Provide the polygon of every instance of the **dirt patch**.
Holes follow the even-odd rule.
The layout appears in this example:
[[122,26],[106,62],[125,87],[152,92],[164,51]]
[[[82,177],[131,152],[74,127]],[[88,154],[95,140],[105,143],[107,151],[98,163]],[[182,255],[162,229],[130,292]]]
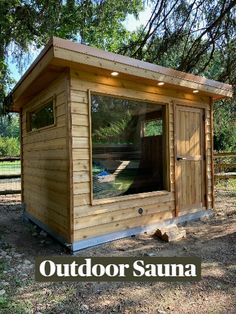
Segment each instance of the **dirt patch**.
[[62,313],[122,313],[126,314],[137,313],[150,313],[203,314],[207,313],[224,314],[236,314],[236,308],[235,298],[236,292],[236,265],[235,261],[236,251],[236,191],[217,190],[216,199],[216,209],[214,217],[207,220],[186,224],[187,238],[177,243],[165,243],[146,235],[119,240],[93,248],[81,251],[78,255],[89,256],[133,256],[137,257],[146,255],[157,256],[202,256],[202,281],[195,283],[87,283],[35,283],[34,278],[34,257],[42,255],[66,255],[66,251],[61,245],[32,225],[22,221],[22,210],[19,198],[3,197],[0,202],[0,313]]

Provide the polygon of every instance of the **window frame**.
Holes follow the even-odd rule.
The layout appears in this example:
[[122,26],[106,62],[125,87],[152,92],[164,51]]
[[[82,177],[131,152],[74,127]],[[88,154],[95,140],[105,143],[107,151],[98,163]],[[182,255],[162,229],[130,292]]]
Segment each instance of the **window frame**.
[[[51,96],[51,97],[40,103],[33,108],[29,109],[26,113],[26,125],[27,133],[32,133],[37,132],[51,128],[55,127],[56,125],[56,108],[55,104],[56,102],[56,98],[55,96]],[[53,106],[53,118],[54,122],[52,124],[42,127],[32,130],[31,127],[31,123],[32,123],[31,119],[31,115],[32,113],[36,113],[38,112],[50,102],[52,102]]]
[[[99,205],[113,203],[121,201],[127,201],[137,199],[142,199],[147,197],[151,197],[167,195],[171,193],[171,189],[170,188],[171,184],[170,173],[170,162],[169,129],[169,107],[170,103],[166,102],[156,101],[150,100],[146,98],[142,99],[138,97],[130,97],[125,94],[121,96],[115,93],[100,92],[96,90],[87,89],[88,96],[88,100],[89,128],[89,159],[90,177],[90,205]],[[111,97],[123,99],[136,101],[145,102],[155,105],[160,105],[165,107],[163,114],[164,120],[163,126],[163,130],[166,132],[165,137],[165,149],[163,154],[166,156],[165,167],[166,165],[166,175],[165,179],[163,178],[166,185],[166,189],[158,191],[144,192],[133,194],[113,197],[100,199],[93,199],[93,168],[92,137],[92,110],[91,112],[92,104],[92,95],[97,95],[107,97]]]

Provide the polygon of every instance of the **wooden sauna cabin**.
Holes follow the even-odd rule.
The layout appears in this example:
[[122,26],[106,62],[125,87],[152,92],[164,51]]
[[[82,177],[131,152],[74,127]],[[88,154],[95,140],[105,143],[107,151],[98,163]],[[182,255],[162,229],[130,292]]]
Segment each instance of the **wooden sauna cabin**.
[[229,85],[97,49],[58,38],[52,38],[9,95],[10,110],[20,113],[21,120],[22,158],[22,198],[25,216],[74,251],[109,241],[153,230],[159,226],[196,219],[208,214],[214,206],[213,179],[213,152],[212,135],[213,123],[212,106],[214,101],[232,96],[232,89]]

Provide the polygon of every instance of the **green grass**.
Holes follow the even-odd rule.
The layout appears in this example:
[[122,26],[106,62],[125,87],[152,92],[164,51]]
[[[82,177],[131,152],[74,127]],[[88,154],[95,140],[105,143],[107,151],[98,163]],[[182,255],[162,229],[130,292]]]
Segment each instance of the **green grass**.
[[232,191],[236,191],[236,179],[223,179],[219,180],[216,184],[216,189],[222,189]]
[[[108,182],[102,182],[94,184],[94,189],[93,191],[95,198],[104,198],[113,197],[121,195],[127,191],[133,182],[135,178],[137,171],[137,169],[128,169],[124,170],[116,176],[114,181]],[[94,166],[93,171],[93,175],[95,176],[100,172],[105,170],[98,166]]]
[[6,297],[0,296],[0,308],[3,309],[10,308],[11,305],[9,301]]
[[126,169],[126,170],[118,174],[115,181],[113,185],[116,189],[122,192],[124,192],[128,190],[128,189],[134,181],[135,177],[136,177],[137,169],[133,170],[130,170]]
[[21,170],[21,166],[20,161],[16,161],[12,162],[0,162],[0,175],[3,174],[17,174],[19,173],[20,175]]

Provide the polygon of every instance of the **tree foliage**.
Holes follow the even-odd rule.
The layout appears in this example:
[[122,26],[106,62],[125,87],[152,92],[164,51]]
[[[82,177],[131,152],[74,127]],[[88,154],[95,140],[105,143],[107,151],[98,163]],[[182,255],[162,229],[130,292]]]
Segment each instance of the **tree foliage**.
[[224,101],[219,101],[215,104],[214,117],[214,146],[216,150],[221,151],[231,151],[236,152],[236,107],[235,100],[231,101],[232,100],[222,100]]
[[19,156],[20,154],[20,143],[19,139],[11,137],[1,137],[0,135],[0,156]]
[[[156,1],[146,1],[152,8],[152,13],[149,20],[146,25],[140,28],[135,36],[126,44],[119,49],[119,53],[127,55],[161,65],[174,68],[178,70],[197,74],[233,85],[236,93],[236,0],[219,0],[215,1],[207,0],[164,0]],[[215,104],[215,133],[214,142],[216,150],[236,150],[236,102],[235,97],[230,101],[222,101]]]
[[19,156],[20,154],[20,141],[19,137],[20,133],[19,126],[19,119],[18,115],[14,114],[9,117],[10,116],[0,116],[0,156]]
[[[153,3],[153,9],[152,14],[147,24],[143,27],[139,29],[139,33],[135,40],[131,40],[128,44],[124,44],[118,52],[140,59],[166,66],[170,66],[178,70],[204,75],[234,84],[236,83],[236,0],[220,0],[216,1],[206,0],[161,0],[159,1],[148,1]],[[220,60],[220,66],[216,68],[213,64]]]
[[142,0],[129,0],[124,1],[120,0],[0,0],[0,104],[6,93],[7,86],[12,82],[7,65],[7,57],[11,56],[15,60],[20,62],[22,58],[23,53],[28,51],[34,47],[41,48],[48,40],[52,36],[75,40],[80,42],[115,51],[128,36],[128,33],[122,23],[128,14],[133,14],[137,15],[142,8]]
[[[209,78],[236,85],[236,0],[131,0],[127,1],[117,0],[0,0],[0,105],[3,100],[8,85],[12,82],[6,60],[9,55],[19,62],[23,52],[30,50],[33,46],[42,47],[52,35],[73,40],[161,65],[196,74],[202,75]],[[233,101],[221,102],[215,105],[215,149],[235,149],[236,144],[235,127],[236,106],[234,97]],[[138,15],[143,6],[150,6],[153,10],[147,23],[132,33],[127,31],[123,23],[128,13]]]
[[14,114],[13,113],[10,117],[8,116],[0,116],[0,136],[3,137],[8,137],[19,138],[19,119],[18,115]]

